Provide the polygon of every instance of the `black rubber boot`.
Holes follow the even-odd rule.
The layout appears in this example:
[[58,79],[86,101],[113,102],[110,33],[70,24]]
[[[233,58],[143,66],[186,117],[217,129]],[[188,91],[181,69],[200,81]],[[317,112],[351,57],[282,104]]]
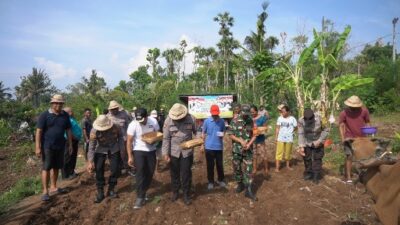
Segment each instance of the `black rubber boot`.
[[254,201],[257,201],[258,200],[256,196],[255,195],[252,190],[251,185],[248,185],[246,188],[245,197],[249,198]]
[[109,187],[108,191],[107,192],[107,196],[110,198],[118,198],[118,196],[116,192],[114,191],[114,187]]
[[173,192],[172,196],[171,197],[171,201],[174,202],[179,198],[179,192]]
[[245,188],[243,183],[241,182],[240,181],[237,185],[235,192],[238,193],[242,192]]
[[185,205],[189,205],[193,202],[192,201],[190,197],[189,193],[184,193],[183,199],[185,204]]
[[103,188],[99,188],[98,190],[97,188],[97,193],[96,197],[94,201],[94,203],[98,203],[103,202],[101,201],[105,198],[104,193],[104,192]]
[[313,176],[313,181],[312,179],[313,183],[318,184],[319,184],[320,179],[322,178],[320,173],[314,173]]
[[305,181],[306,180],[307,181],[308,180],[312,180],[313,178],[313,174],[311,173],[305,173],[303,177]]

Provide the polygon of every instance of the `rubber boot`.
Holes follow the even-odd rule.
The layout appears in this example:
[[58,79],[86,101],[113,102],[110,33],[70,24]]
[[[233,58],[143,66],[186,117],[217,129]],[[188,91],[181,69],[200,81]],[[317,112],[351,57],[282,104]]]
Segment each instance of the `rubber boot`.
[[190,205],[192,202],[192,200],[191,200],[189,192],[185,192],[183,198],[185,205]]
[[107,196],[110,198],[117,198],[118,196],[116,192],[114,191],[114,187],[109,187],[107,192]]
[[313,178],[313,174],[308,172],[304,173],[304,177],[303,175],[304,180],[308,181],[306,180],[312,180]]
[[238,193],[242,192],[245,188],[243,183],[241,182],[240,181],[237,185],[235,192]]
[[104,192],[103,188],[98,188],[97,191],[96,200],[95,198],[94,203],[99,203],[105,198],[104,193]]
[[246,186],[246,188],[245,197],[249,198],[254,201],[257,201],[258,200],[254,193],[253,193],[251,185],[250,184]]
[[319,184],[320,179],[322,178],[320,173],[317,172],[313,174],[313,181],[312,179],[313,183],[318,184]]

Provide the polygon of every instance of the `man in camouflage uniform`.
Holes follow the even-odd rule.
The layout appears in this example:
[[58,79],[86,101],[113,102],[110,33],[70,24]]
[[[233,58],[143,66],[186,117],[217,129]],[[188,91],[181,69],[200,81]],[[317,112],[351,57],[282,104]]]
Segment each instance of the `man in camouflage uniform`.
[[[231,121],[230,126],[228,133],[233,142],[232,148],[233,164],[234,173],[235,179],[238,184],[236,190],[237,194],[241,192],[246,189],[245,196],[255,201],[258,200],[252,190],[251,183],[252,185],[253,158],[253,151],[252,146],[257,136],[253,136],[253,121],[250,116],[250,105],[241,105],[241,113],[235,118]],[[242,162],[244,165],[244,172],[242,169]]]

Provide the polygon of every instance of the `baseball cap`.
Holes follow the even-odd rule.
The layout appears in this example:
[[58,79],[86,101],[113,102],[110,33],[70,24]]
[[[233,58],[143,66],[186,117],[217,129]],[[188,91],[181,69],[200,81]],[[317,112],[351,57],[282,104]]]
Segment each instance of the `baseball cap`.
[[215,116],[213,115],[219,115],[220,114],[220,110],[218,106],[219,105],[212,105],[210,109],[210,110],[211,115]]
[[147,111],[145,108],[140,108],[135,111],[135,115],[136,121],[141,122],[143,122],[146,117],[148,116]]

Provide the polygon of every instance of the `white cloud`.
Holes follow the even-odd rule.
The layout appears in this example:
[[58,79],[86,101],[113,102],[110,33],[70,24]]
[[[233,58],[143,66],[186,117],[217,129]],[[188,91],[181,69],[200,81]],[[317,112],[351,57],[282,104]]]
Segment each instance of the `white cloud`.
[[130,58],[129,59],[127,63],[123,63],[122,65],[124,73],[128,76],[131,73],[136,70],[140,66],[147,65],[148,63],[146,59],[146,58],[148,51],[149,48],[147,47],[142,47],[137,51],[136,55]]
[[75,69],[65,67],[63,64],[52,61],[47,59],[43,57],[34,57],[35,62],[48,73],[51,78],[56,80],[61,79],[68,78],[72,78],[76,76],[77,74]]

